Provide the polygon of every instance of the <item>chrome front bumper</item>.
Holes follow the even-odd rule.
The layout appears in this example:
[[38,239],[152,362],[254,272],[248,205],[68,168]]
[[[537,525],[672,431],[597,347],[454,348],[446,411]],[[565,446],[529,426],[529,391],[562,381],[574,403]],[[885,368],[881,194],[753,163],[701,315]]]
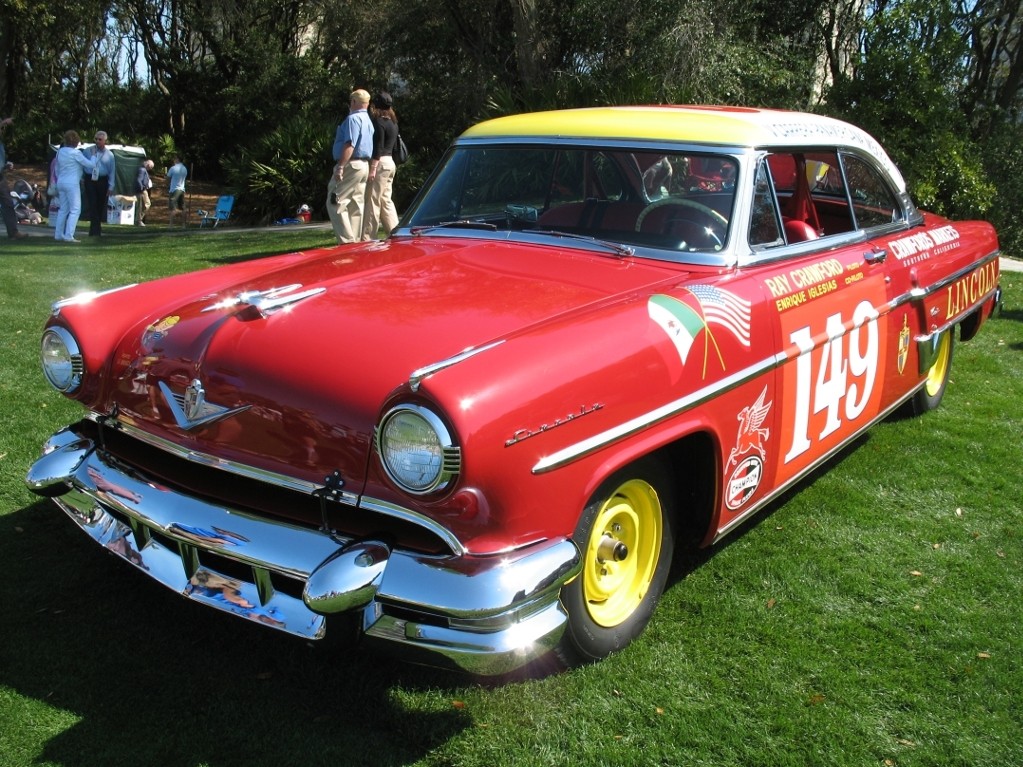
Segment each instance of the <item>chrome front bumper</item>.
[[568,618],[558,598],[561,587],[577,575],[582,565],[575,545],[566,539],[545,542],[502,556],[431,556],[395,550],[380,541],[348,540],[319,531],[247,514],[169,489],[108,457],[91,441],[65,429],[51,437],[25,479],[30,490],[52,499],[95,541],[167,587],[194,601],[302,637],[318,640],[325,635],[327,615],[360,612],[363,638],[421,661],[483,675],[508,673],[549,652],[559,642]]

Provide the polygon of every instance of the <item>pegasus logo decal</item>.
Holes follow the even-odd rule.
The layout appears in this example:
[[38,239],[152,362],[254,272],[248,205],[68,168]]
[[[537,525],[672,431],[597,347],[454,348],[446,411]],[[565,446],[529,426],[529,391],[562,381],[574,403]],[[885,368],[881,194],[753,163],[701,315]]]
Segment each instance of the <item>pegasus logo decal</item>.
[[765,457],[765,449],[764,444],[769,438],[769,429],[761,428],[774,402],[765,404],[766,392],[766,386],[755,403],[742,409],[737,417],[739,424],[736,443],[729,456],[726,467],[736,462],[744,455],[754,451],[762,461]]

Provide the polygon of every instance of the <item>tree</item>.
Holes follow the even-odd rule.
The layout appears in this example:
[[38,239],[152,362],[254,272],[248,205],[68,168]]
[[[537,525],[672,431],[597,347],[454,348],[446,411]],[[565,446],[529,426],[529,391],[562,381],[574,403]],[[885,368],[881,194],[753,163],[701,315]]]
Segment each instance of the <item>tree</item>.
[[959,218],[982,216],[993,206],[994,190],[984,169],[984,153],[960,104],[961,84],[966,81],[970,55],[961,9],[951,0],[882,0],[868,4],[862,35],[862,48],[854,67],[839,75],[828,96],[828,108],[865,128],[883,143],[903,172],[917,203],[926,208]]

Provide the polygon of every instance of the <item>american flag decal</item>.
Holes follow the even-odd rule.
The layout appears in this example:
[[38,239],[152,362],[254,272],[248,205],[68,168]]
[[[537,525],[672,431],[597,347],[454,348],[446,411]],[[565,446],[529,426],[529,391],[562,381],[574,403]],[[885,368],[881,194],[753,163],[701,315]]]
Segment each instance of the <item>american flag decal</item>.
[[708,325],[714,325],[722,327],[728,331],[744,346],[749,347],[751,342],[750,329],[751,303],[728,291],[709,285],[695,285],[688,288],[698,301],[702,309],[704,319]]

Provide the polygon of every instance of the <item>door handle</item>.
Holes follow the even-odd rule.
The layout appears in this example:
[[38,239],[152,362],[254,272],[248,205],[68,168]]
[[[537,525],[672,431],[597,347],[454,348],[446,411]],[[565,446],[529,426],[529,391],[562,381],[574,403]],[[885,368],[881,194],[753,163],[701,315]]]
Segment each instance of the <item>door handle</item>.
[[870,251],[864,253],[864,260],[869,264],[883,263],[886,259],[888,254],[888,250],[881,248],[874,248]]

